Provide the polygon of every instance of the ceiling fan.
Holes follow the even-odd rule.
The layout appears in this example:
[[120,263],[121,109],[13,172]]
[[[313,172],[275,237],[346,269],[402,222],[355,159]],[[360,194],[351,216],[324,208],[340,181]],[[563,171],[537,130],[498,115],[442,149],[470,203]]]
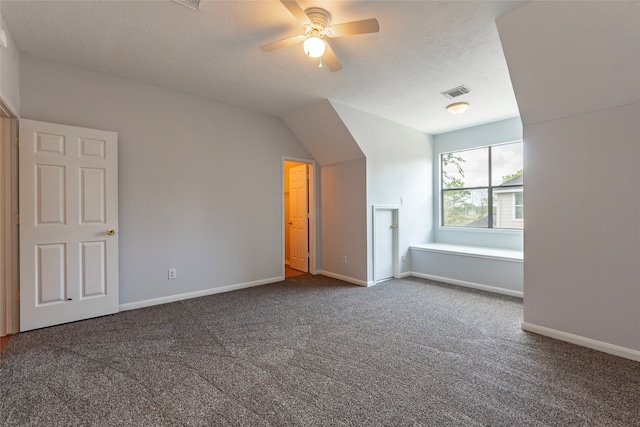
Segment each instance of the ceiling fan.
[[320,58],[320,67],[323,60],[332,72],[340,71],[343,67],[328,42],[327,38],[379,32],[379,24],[376,18],[331,25],[331,16],[325,9],[315,7],[304,10],[295,0],[279,0],[301,24],[304,29],[304,34],[297,35],[260,46],[261,51],[270,52],[277,49],[303,43],[304,53],[311,57]]

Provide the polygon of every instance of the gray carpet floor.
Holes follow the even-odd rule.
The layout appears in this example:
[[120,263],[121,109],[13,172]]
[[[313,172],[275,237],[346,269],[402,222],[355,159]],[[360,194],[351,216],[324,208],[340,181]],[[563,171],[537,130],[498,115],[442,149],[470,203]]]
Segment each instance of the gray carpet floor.
[[522,300],[413,278],[388,281],[371,288],[355,287],[327,277],[304,275],[275,284],[147,308],[15,335],[0,356],[0,425],[94,425],[323,426],[640,426],[640,363],[521,331]]

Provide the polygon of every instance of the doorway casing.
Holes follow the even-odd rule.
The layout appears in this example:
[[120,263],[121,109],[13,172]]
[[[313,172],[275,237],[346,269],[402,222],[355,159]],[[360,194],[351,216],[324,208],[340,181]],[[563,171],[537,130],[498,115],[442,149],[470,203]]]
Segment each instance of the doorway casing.
[[372,215],[372,226],[373,242],[372,247],[373,251],[372,258],[373,263],[372,268],[374,285],[381,281],[388,279],[386,278],[379,279],[376,275],[376,257],[382,248],[376,247],[378,241],[376,238],[377,212],[390,211],[391,213],[393,225],[392,236],[392,246],[391,250],[392,254],[393,274],[393,278],[400,278],[399,242],[399,233],[400,229],[399,218],[399,206],[381,205],[374,205]]
[[308,193],[309,205],[309,222],[308,226],[309,234],[309,272],[314,275],[318,274],[317,271],[316,254],[317,228],[317,214],[316,210],[317,204],[317,197],[316,184],[318,181],[317,176],[318,170],[316,162],[313,160],[283,156],[282,161],[282,168],[281,181],[282,213],[281,218],[282,254],[281,259],[282,277],[284,280],[285,274],[285,195],[285,162],[293,162],[307,164],[309,168]]
[[15,334],[19,331],[19,279],[18,236],[18,184],[17,171],[18,135],[17,116],[0,98],[0,336]]

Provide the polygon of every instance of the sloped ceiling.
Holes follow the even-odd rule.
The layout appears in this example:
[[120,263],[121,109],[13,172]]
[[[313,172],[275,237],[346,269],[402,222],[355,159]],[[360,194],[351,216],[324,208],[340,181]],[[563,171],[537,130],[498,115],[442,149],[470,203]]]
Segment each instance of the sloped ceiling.
[[[523,5],[518,1],[347,1],[300,0],[301,7],[322,7],[330,11],[334,23],[377,17],[381,28],[379,33],[331,39],[332,46],[345,67],[341,72],[330,73],[327,68],[318,68],[318,62],[306,57],[297,45],[267,54],[257,49],[260,45],[301,32],[301,26],[279,1],[205,1],[202,10],[197,12],[171,1],[56,1],[23,1],[1,0],[0,10],[20,50],[38,56],[281,117],[289,115],[323,99],[332,99],[349,106],[430,133],[437,133],[516,116],[518,112],[495,23],[496,18]],[[469,86],[473,92],[456,99],[468,101],[472,107],[462,116],[452,116],[444,110],[449,101],[439,93],[462,84]]]
[[[635,1],[593,2],[533,2],[497,20],[520,108],[521,118],[524,124],[538,123],[640,102],[640,2]],[[544,31],[539,30],[544,24]]]
[[300,142],[321,166],[364,158],[364,154],[343,122],[329,101],[325,100],[309,106],[286,117],[285,122]]

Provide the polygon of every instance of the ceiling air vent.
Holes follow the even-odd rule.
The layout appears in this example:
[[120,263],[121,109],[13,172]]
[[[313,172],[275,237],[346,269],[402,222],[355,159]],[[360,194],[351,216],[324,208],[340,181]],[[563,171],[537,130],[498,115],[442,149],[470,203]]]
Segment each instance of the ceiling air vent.
[[450,99],[469,93],[471,90],[467,87],[463,85],[447,90],[443,92],[441,92],[442,95],[449,99]]
[[200,10],[204,2],[204,0],[173,0],[177,3],[185,6],[195,10]]

